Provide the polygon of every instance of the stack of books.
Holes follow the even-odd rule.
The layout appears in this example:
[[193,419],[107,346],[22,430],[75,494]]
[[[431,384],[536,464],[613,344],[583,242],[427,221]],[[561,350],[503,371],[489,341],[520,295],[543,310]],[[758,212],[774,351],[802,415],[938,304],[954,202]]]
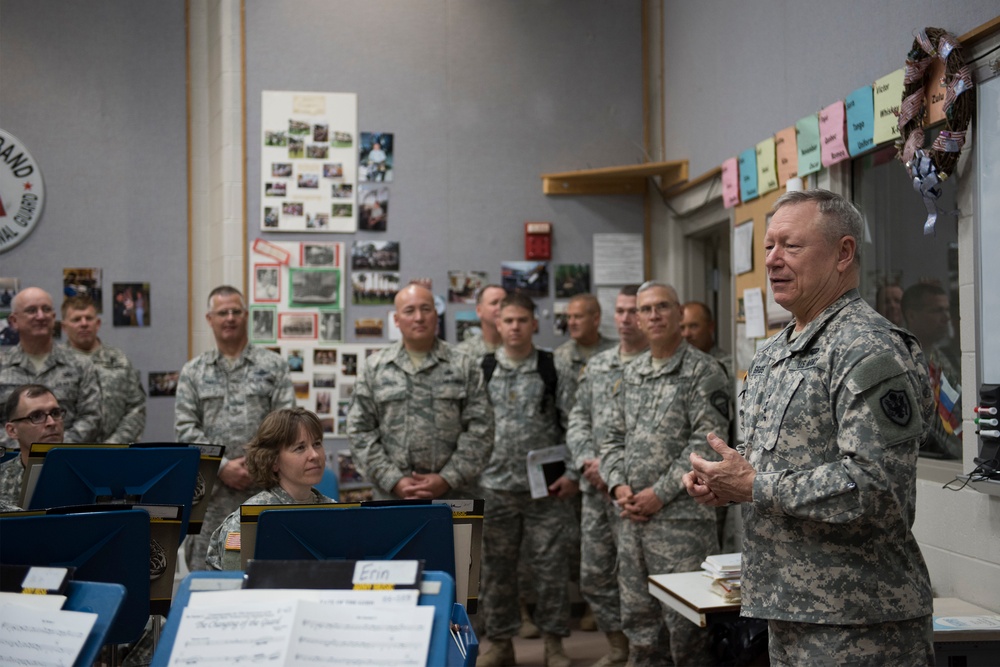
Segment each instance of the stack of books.
[[720,596],[728,603],[739,603],[741,599],[740,587],[741,571],[741,553],[710,555],[701,565],[705,575],[712,579],[711,590]]

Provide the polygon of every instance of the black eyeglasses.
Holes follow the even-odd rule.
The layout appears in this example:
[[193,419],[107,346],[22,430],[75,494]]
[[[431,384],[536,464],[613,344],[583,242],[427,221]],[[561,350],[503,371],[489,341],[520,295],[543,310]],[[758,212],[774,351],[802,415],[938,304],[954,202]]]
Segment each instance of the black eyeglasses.
[[676,304],[668,301],[665,301],[653,304],[641,306],[637,310],[640,315],[648,316],[654,312],[658,315],[662,315],[675,306]]
[[33,411],[26,416],[8,420],[10,422],[29,421],[33,424],[44,424],[50,416],[55,421],[61,421],[65,414],[65,410],[57,406],[49,411],[37,410]]

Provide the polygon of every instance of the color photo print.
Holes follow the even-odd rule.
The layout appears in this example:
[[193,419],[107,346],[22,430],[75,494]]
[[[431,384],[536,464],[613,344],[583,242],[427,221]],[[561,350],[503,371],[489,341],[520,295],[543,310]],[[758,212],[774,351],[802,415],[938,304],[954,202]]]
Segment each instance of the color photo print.
[[150,283],[113,283],[112,290],[113,295],[112,310],[112,324],[116,327],[149,327],[151,320],[151,314]]
[[99,315],[103,312],[102,268],[63,268],[63,297],[84,296],[91,298]]

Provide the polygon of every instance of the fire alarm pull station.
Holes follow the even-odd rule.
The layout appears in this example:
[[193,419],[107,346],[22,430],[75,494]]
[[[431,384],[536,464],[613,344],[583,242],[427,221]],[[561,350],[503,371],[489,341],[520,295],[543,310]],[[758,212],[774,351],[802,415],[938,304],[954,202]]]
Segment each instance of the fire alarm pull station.
[[552,226],[550,222],[525,222],[525,259],[530,260],[547,260],[551,259]]

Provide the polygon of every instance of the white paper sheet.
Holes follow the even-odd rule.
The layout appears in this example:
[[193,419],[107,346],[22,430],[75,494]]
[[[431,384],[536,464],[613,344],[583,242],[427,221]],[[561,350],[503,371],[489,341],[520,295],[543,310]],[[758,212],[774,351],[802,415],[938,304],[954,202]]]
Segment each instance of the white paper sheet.
[[532,498],[543,498],[549,495],[548,486],[543,468],[545,464],[568,460],[568,451],[565,445],[550,447],[529,451],[526,458],[526,462],[530,493]]
[[64,610],[42,609],[12,604],[0,604],[0,665],[44,665],[54,667],[72,667],[85,643],[97,619],[97,614]]
[[736,225],[734,229],[733,261],[733,265],[734,276],[751,271],[753,267],[752,248],[753,250],[753,221],[751,221]]
[[744,290],[744,295],[743,293],[746,322],[746,337],[751,338],[760,338],[766,335],[762,289],[758,288],[749,288]]
[[236,590],[192,593],[187,608],[206,608],[231,605],[251,604],[261,602],[272,602],[276,600],[301,600],[334,606],[353,607],[363,607],[386,606],[390,607],[407,606],[412,607],[418,604],[419,593],[418,589],[375,590],[310,589],[240,589]]
[[642,234],[597,233],[593,235],[593,273],[595,285],[622,285],[643,282],[644,256]]

